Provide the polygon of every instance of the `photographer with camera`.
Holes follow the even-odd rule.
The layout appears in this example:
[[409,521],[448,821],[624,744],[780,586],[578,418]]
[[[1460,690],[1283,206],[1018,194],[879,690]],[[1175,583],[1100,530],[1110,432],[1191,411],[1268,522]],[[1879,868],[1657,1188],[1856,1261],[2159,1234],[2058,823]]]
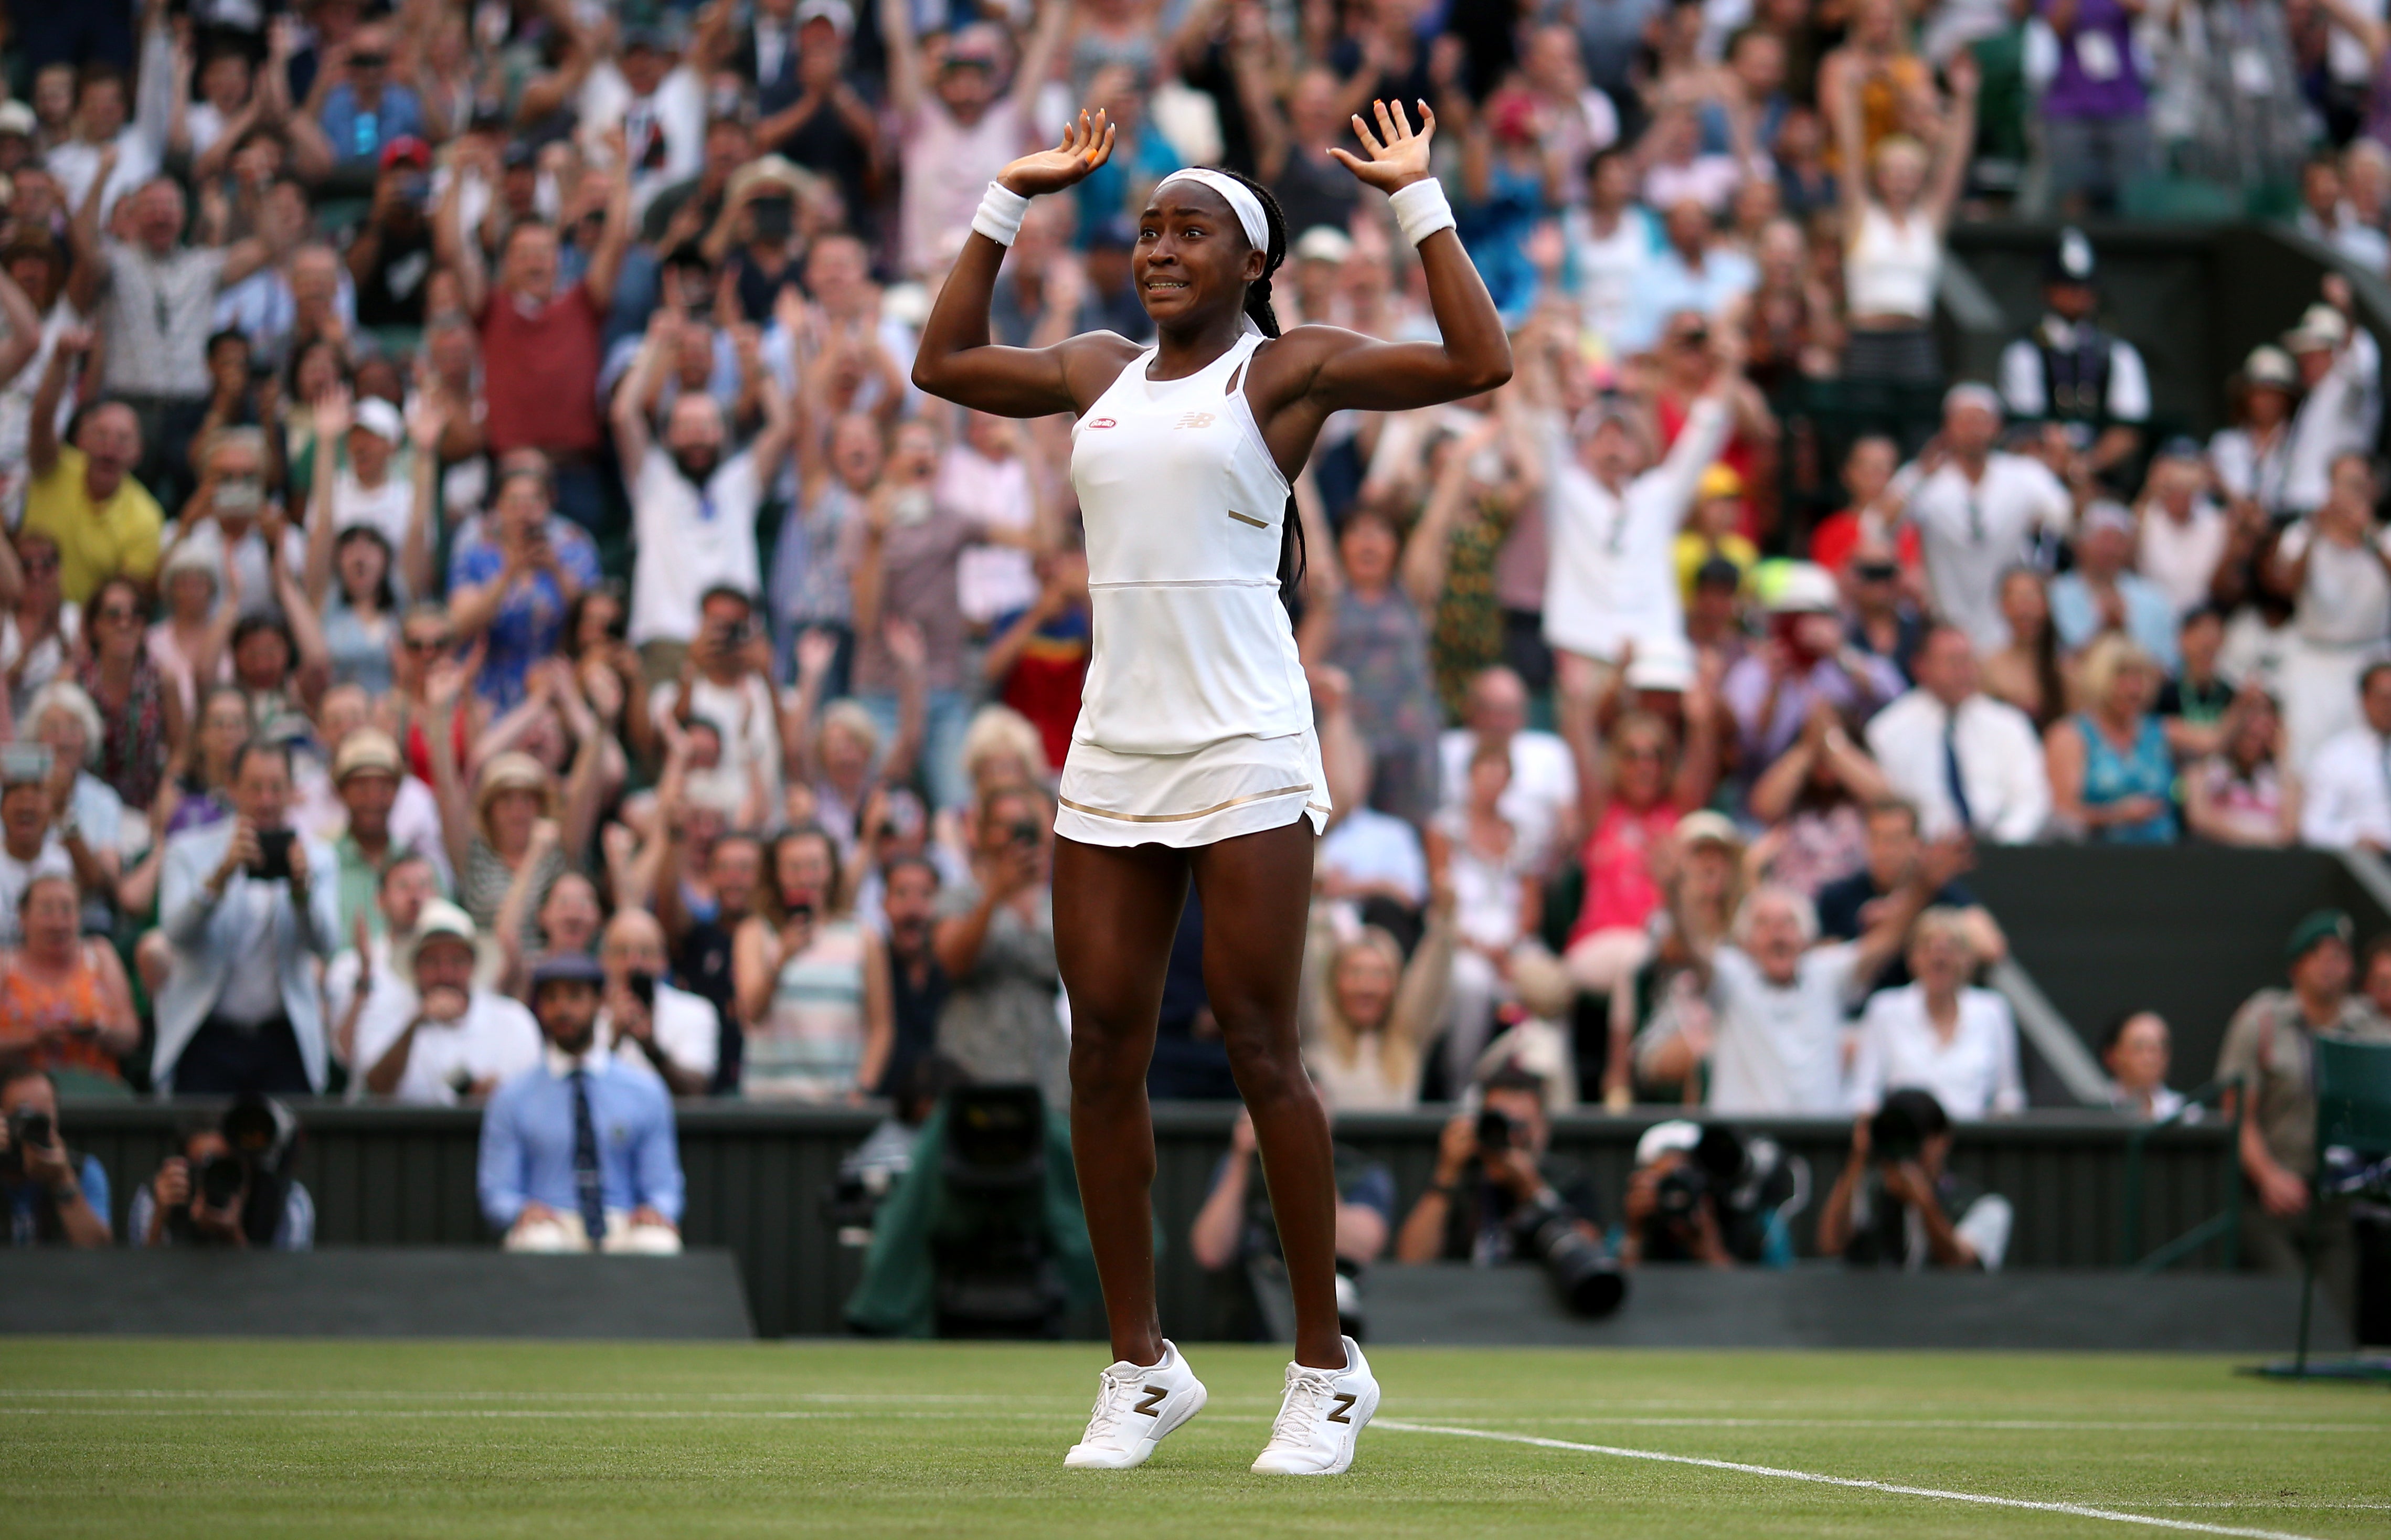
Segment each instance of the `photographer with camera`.
[[532,1066],[539,1056],[539,1031],[531,1013],[514,1000],[476,984],[475,926],[463,909],[437,898],[421,905],[405,965],[409,982],[372,991],[355,1026],[355,1061],[363,1072],[352,1084],[352,1092],[414,1105],[449,1106],[487,1096],[502,1082]]
[[311,1094],[326,1084],[329,1055],[316,966],[340,948],[336,859],[330,847],[297,834],[287,822],[293,794],[288,746],[254,738],[234,752],[229,787],[236,817],[172,836],[165,850],[159,925],[173,949],[168,978],[157,1000],[153,1081],[174,1094]]
[[1890,1092],[1877,1111],[1855,1121],[1850,1154],[1818,1216],[1817,1245],[1821,1255],[1841,1256],[1855,1267],[1998,1271],[2014,1221],[2009,1201],[1945,1169],[1953,1142],[1950,1120],[1932,1093],[1913,1088]]
[[[1283,1272],[1277,1231],[1265,1183],[1259,1179],[1258,1143],[1249,1113],[1241,1108],[1232,1128],[1230,1150],[1216,1168],[1210,1190],[1190,1228],[1190,1250],[1209,1279],[1207,1339],[1268,1340],[1253,1273],[1257,1267]],[[1334,1235],[1339,1314],[1345,1333],[1360,1339],[1360,1299],[1354,1280],[1385,1251],[1392,1224],[1397,1190],[1387,1165],[1340,1143],[1333,1147],[1336,1191]]]
[[1624,1297],[1617,1271],[1603,1254],[1594,1190],[1575,1167],[1545,1158],[1550,1132],[1542,1078],[1508,1066],[1484,1080],[1480,1111],[1457,1113],[1442,1130],[1433,1184],[1417,1200],[1397,1236],[1396,1257],[1399,1262],[1467,1261],[1480,1266],[1513,1261],[1542,1261],[1580,1314],[1604,1314]]
[[1648,1262],[1697,1262],[1720,1269],[1750,1264],[1779,1269],[1791,1266],[1794,1253],[1788,1221],[1804,1205],[1809,1188],[1807,1166],[1797,1158],[1786,1158],[1772,1139],[1746,1136],[1725,1124],[1704,1125],[1674,1119],[1648,1128],[1639,1138],[1622,1207],[1625,1233],[1618,1254],[1622,1267]]
[[316,1221],[311,1194],[291,1173],[300,1133],[297,1120],[282,1104],[259,1094],[241,1096],[222,1117],[193,1123],[185,1130],[180,1155],[168,1157],[153,1178],[135,1194],[127,1217],[134,1245],[305,1251],[313,1249]]
[[106,1248],[113,1241],[109,1221],[110,1191],[105,1171],[95,1156],[73,1157],[58,1134],[57,1090],[47,1072],[20,1059],[0,1064],[0,1210],[7,1215],[9,1246],[62,1245],[77,1249]]

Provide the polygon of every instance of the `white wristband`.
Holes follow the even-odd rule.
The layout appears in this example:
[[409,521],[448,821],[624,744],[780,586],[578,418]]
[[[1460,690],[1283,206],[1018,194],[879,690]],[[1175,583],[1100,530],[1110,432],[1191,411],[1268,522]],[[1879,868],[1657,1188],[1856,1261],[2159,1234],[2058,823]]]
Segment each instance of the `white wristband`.
[[1456,222],[1441,181],[1431,176],[1400,188],[1389,197],[1402,238],[1415,247],[1437,231],[1454,226]]
[[971,224],[971,229],[1008,248],[1015,242],[1030,201],[1027,197],[1014,192],[991,180]]

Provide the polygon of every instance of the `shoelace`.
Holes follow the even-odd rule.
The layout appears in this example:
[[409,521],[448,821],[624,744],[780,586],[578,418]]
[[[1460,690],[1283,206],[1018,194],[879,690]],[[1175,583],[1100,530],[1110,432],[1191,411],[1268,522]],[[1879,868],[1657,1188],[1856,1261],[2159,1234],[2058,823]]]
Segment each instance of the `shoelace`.
[[1108,1369],[1102,1372],[1100,1389],[1083,1443],[1096,1443],[1112,1435],[1128,1411],[1132,1383],[1116,1377]]
[[1311,1370],[1291,1363],[1287,1372],[1287,1386],[1284,1404],[1273,1430],[1270,1443],[1276,1445],[1283,1440],[1306,1445],[1312,1443],[1319,1422],[1319,1412],[1332,1391],[1333,1378],[1325,1371]]

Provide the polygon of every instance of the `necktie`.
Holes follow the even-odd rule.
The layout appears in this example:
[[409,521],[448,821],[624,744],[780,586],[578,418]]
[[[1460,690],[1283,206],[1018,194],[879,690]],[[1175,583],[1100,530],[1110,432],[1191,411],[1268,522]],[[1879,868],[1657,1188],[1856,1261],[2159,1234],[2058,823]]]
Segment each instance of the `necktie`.
[[576,1068],[569,1077],[574,1092],[575,1118],[575,1173],[580,1213],[588,1238],[593,1248],[602,1241],[607,1231],[597,1138],[588,1096],[587,1071]]
[[1957,715],[1956,710],[1947,714],[1943,738],[1944,768],[1947,789],[1958,819],[1961,832],[1971,831],[1973,822],[1956,743]]

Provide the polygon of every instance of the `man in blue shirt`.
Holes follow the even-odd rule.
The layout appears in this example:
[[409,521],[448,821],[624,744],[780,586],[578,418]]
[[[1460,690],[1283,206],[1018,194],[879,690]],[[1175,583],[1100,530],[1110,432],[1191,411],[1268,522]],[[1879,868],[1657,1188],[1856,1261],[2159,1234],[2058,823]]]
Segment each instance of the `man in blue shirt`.
[[482,1128],[477,1187],[485,1214],[510,1250],[666,1254],[678,1253],[684,1191],[670,1100],[660,1081],[624,1065],[597,1046],[595,1029],[604,976],[594,957],[570,952],[545,958],[533,972],[531,1003],[547,1042],[541,1063],[503,1085],[487,1105]]
[[426,132],[420,102],[411,87],[390,81],[394,40],[387,27],[370,23],[356,29],[345,56],[343,77],[330,87],[322,101],[318,124],[335,161],[345,165],[362,165],[369,172],[379,166],[383,147],[399,137],[423,137]]

